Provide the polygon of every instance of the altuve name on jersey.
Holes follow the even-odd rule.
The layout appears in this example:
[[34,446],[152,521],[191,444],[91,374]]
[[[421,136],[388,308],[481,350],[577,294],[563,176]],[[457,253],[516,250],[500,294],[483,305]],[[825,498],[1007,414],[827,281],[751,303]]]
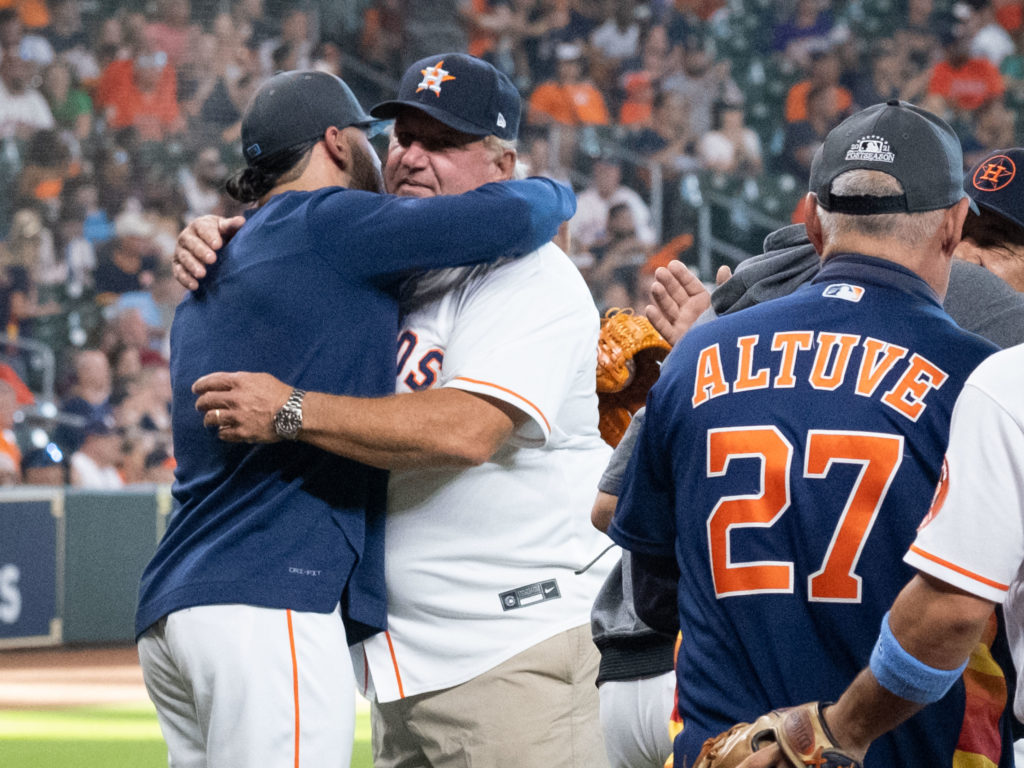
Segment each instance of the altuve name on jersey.
[[[734,370],[725,370],[719,342],[700,349],[691,404],[696,408],[713,399],[727,394],[758,390],[794,388],[797,384],[796,367],[798,357],[814,355],[806,382],[814,390],[835,391],[850,379],[858,396],[870,397],[879,396],[881,402],[911,421],[916,421],[925,409],[927,395],[948,380],[948,374],[926,358],[901,346],[868,336],[824,331],[797,330],[773,333],[769,349],[777,354],[771,367],[753,368],[755,350],[761,342],[760,335],[741,336],[737,340],[738,353]],[[882,381],[895,370],[901,373],[890,389],[880,390]],[[858,362],[854,351],[860,352]]]

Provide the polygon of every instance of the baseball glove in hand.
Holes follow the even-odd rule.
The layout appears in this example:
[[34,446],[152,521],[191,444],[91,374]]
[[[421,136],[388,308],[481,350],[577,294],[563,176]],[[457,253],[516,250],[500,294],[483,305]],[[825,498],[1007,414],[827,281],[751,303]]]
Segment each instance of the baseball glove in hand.
[[613,447],[618,444],[634,413],[644,405],[648,391],[658,378],[661,362],[671,349],[671,345],[659,334],[645,317],[633,313],[631,309],[610,309],[603,318],[598,342],[596,375],[600,419],[599,424],[602,437]]
[[753,753],[766,746],[776,742],[790,764],[796,768],[861,768],[861,763],[837,746],[822,717],[823,703],[811,702],[799,706],[770,712],[760,717],[752,723],[741,723],[716,737],[707,740],[693,768],[733,768]]

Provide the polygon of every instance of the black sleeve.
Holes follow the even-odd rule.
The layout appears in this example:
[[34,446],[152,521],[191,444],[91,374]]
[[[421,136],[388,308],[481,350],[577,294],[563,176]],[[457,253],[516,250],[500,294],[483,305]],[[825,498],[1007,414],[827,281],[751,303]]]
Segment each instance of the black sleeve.
[[675,557],[662,557],[632,552],[631,557],[632,586],[635,609],[639,618],[655,630],[674,636],[679,630],[679,620],[677,596],[680,573]]

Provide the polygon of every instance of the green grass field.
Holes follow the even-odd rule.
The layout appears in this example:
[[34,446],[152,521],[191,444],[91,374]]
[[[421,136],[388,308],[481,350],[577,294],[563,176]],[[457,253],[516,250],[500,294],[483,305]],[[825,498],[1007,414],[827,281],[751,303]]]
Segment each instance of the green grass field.
[[[152,706],[147,704],[127,707],[79,707],[55,710],[0,711],[0,768],[167,768],[166,751]],[[357,714],[355,746],[351,768],[372,768],[369,713],[364,711]]]

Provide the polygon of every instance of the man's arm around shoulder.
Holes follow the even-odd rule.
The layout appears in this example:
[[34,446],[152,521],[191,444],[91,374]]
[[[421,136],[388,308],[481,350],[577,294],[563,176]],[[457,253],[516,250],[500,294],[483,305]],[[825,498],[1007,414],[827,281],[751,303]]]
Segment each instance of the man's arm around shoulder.
[[[516,427],[526,421],[526,415],[503,401],[453,388],[441,388],[376,398],[360,398],[311,392],[304,396],[302,426],[298,439],[325,450],[380,468],[397,469],[420,467],[468,467],[484,463],[509,439]],[[274,416],[288,398],[293,389],[269,374],[237,372],[211,374],[198,379],[192,389],[198,396],[196,407],[205,414],[204,424],[218,429],[224,441],[266,443],[280,440],[273,427]]]

